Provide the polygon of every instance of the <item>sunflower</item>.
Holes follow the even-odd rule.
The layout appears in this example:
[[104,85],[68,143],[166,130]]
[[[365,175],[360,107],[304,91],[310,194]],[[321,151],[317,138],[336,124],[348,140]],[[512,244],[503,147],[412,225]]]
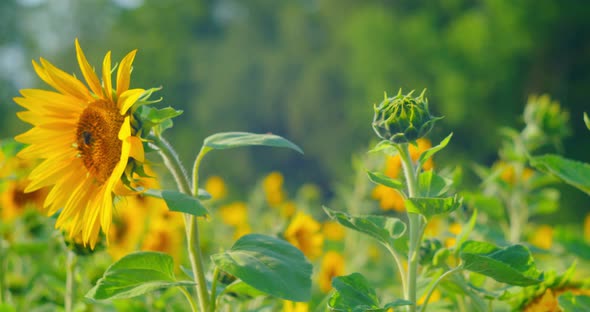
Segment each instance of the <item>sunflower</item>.
[[25,89],[20,91],[22,97],[17,97],[13,100],[28,111],[16,113],[20,119],[33,125],[32,129],[14,138],[18,141],[29,145],[17,154],[20,158],[44,160],[29,174],[30,183],[24,192],[31,192],[47,186],[53,186],[44,203],[47,215],[53,215],[61,209],[55,227],[69,233],[70,238],[78,240],[93,249],[97,242],[100,232],[109,233],[114,207],[114,196],[123,195],[122,177],[127,167],[134,161],[143,162],[144,154],[142,142],[136,130],[131,127],[134,121],[131,108],[144,93],[145,89],[129,89],[132,63],[136,54],[136,50],[129,53],[121,60],[116,73],[116,90],[112,82],[111,51],[105,55],[102,67],[102,85],[76,39],[75,44],[78,63],[88,87],[74,76],[66,73],[41,57],[39,64],[33,60],[33,67],[40,78],[56,90]]

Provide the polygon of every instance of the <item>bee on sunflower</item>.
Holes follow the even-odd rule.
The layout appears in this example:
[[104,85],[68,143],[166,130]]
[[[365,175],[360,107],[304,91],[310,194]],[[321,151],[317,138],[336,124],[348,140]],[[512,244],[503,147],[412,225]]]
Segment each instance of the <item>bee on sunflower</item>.
[[13,98],[15,102],[27,110],[16,114],[20,119],[32,125],[31,129],[14,138],[18,141],[29,145],[17,154],[23,159],[42,160],[29,175],[30,184],[26,187],[25,192],[33,192],[45,187],[51,188],[44,202],[45,213],[49,215],[59,213],[55,227],[69,234],[69,238],[93,249],[99,240],[100,232],[109,233],[115,204],[127,202],[115,198],[133,194],[129,187],[129,182],[144,161],[144,146],[146,132],[142,128],[136,109],[143,104],[154,103],[147,100],[155,89],[130,88],[130,77],[136,50],[131,51],[119,62],[114,85],[112,79],[111,51],[106,53],[102,66],[102,81],[87,60],[77,39],[75,43],[77,59],[85,84],[73,75],[68,74],[41,57],[40,64],[33,60],[33,66],[38,76],[55,90],[23,89],[20,97]]

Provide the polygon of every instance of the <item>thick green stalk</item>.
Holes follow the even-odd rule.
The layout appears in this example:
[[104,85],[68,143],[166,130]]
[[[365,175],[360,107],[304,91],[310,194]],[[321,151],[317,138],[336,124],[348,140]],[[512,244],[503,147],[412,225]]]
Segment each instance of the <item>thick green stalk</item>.
[[[185,227],[186,233],[188,254],[196,285],[196,289],[200,310],[204,312],[208,311],[209,301],[209,297],[204,274],[204,269],[200,247],[198,225],[197,219],[194,215],[184,214]],[[172,174],[176,181],[178,187],[181,192],[197,197],[197,193],[192,194],[188,177],[176,153],[170,144],[160,137],[154,136],[149,137],[158,148],[165,164]]]
[[[415,312],[417,303],[417,278],[419,259],[419,250],[422,233],[422,221],[420,215],[413,213],[408,213],[409,227],[408,273],[407,278],[408,287],[404,295],[406,300],[408,300],[413,303],[409,308],[409,312]],[[408,189],[408,197],[410,198],[417,197],[418,193],[417,176],[418,171],[414,171],[414,165],[409,153],[408,144],[405,143],[397,145],[400,155]]]

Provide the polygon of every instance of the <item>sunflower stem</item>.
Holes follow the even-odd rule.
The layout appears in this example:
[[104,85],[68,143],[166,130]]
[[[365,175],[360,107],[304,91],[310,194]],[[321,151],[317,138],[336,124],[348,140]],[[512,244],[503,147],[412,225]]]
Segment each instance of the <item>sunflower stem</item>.
[[[422,220],[420,215],[415,213],[408,213],[409,227],[409,241],[407,283],[408,286],[404,294],[405,299],[413,303],[409,307],[409,312],[416,312],[417,306],[417,278],[419,258],[419,250],[421,238],[423,230]],[[414,171],[414,165],[409,152],[408,143],[395,145],[399,151],[400,157],[402,161],[402,165],[408,189],[408,198],[413,198],[418,196],[418,190],[417,177],[419,173],[419,170]]]
[[[200,247],[198,225],[198,220],[194,215],[184,214],[185,230],[187,241],[187,249],[193,273],[193,277],[196,284],[196,291],[199,304],[200,310],[204,312],[208,311],[209,301],[209,297],[204,274],[204,268],[202,258],[202,253]],[[186,194],[194,196],[198,196],[198,186],[195,182],[194,188],[197,192],[191,192],[191,186],[185,170],[177,154],[169,143],[160,136],[150,135],[149,138],[158,149],[163,159],[166,166],[175,178],[177,185],[180,191]],[[202,158],[203,149],[197,158],[198,159]]]
[[179,289],[183,294],[185,296],[191,307],[191,311],[194,312],[200,311],[199,310],[191,295],[185,287],[180,286]]
[[427,294],[425,297],[424,302],[421,308],[420,312],[425,312],[430,298],[434,292],[434,291],[440,282],[446,277],[464,268],[462,262],[461,264],[454,268],[444,273],[440,276],[437,279],[432,285]]
[[220,271],[218,267],[216,267],[213,274],[210,302],[210,312],[214,312],[216,308],[216,292],[217,284],[219,277]]
[[73,305],[75,281],[75,274],[76,260],[76,255],[73,251],[69,250],[67,251],[66,274],[66,285],[64,305],[65,312],[69,312],[73,311]]

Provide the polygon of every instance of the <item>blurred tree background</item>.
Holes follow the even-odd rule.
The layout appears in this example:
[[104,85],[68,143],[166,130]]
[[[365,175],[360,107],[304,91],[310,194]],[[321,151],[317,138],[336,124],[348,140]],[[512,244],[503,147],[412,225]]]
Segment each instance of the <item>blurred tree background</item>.
[[[590,161],[589,134],[582,121],[582,111],[590,111],[587,93],[590,87],[590,2],[570,0],[442,0],[438,1],[390,0],[288,0],[2,0],[0,6],[0,137],[11,137],[29,127],[15,117],[18,107],[12,100],[20,88],[44,87],[33,71],[29,60],[43,57],[70,72],[78,72],[73,39],[78,37],[90,61],[99,68],[105,51],[113,49],[113,59],[119,59],[131,49],[138,49],[131,86],[144,88],[162,86],[163,103],[185,111],[168,135],[186,163],[191,163],[204,137],[220,131],[270,132],[284,136],[302,147],[307,155],[264,149],[246,149],[231,153],[213,153],[206,161],[203,172],[218,174],[238,187],[256,179],[268,171],[279,170],[285,174],[287,184],[298,185],[304,182],[316,182],[329,196],[336,184],[351,175],[351,155],[364,151],[374,136],[370,126],[373,104],[382,100],[384,90],[393,95],[400,87],[405,91],[427,88],[432,111],[445,117],[431,136],[435,142],[451,131],[455,134],[449,149],[441,156],[443,164],[455,164],[475,161],[488,165],[495,160],[500,140],[498,126],[522,127],[520,116],[529,93],[548,93],[570,111],[574,136],[566,140],[565,149],[567,157]],[[565,194],[588,202],[588,198],[573,191]]]

